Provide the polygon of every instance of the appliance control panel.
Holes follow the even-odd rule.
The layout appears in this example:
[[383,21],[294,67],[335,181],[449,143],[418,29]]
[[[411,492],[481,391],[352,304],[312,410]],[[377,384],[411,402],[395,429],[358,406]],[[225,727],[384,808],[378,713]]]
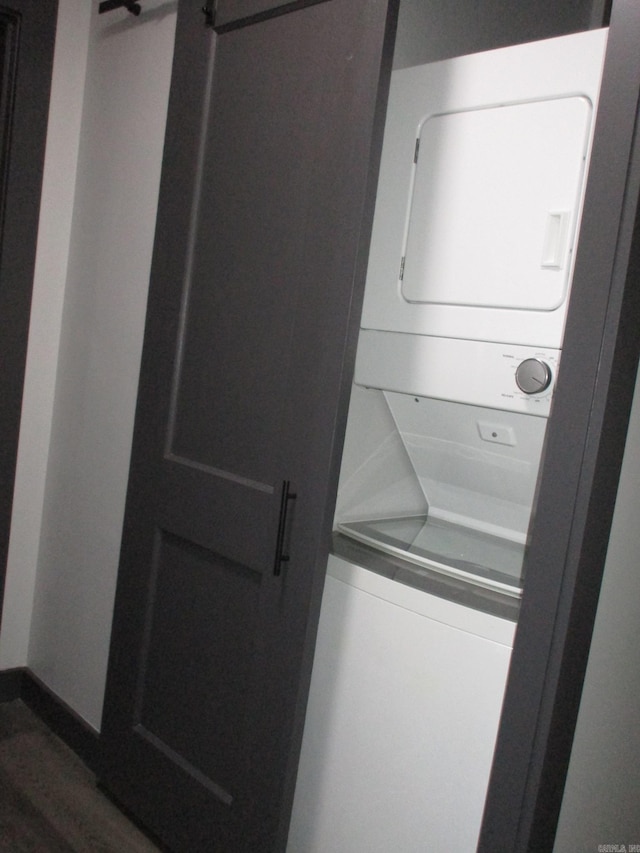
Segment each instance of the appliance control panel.
[[356,363],[355,382],[362,386],[547,417],[556,380],[560,354],[560,349],[446,338],[362,329],[359,342]]

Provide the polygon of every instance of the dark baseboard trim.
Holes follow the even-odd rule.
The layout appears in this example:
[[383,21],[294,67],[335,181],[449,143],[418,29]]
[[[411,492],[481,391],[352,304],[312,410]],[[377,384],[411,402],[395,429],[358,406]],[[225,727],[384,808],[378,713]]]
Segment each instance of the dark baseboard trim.
[[0,671],[0,702],[7,702],[21,697],[22,686],[24,674],[24,669],[20,668],[15,668],[6,670]]
[[93,772],[97,772],[100,765],[98,732],[93,729],[60,699],[53,694],[28,668],[0,671],[0,701],[9,701],[19,698],[46,723],[49,728],[75,752]]

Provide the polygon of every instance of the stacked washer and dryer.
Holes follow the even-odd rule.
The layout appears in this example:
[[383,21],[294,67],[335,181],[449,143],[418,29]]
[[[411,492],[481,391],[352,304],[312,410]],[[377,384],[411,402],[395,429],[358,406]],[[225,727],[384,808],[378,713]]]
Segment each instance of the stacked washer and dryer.
[[289,853],[374,853],[476,849],[523,582],[523,562],[545,432],[558,369],[607,31],[600,30],[394,71],[392,78],[353,394],[339,493],[334,550],[329,562],[288,849]]

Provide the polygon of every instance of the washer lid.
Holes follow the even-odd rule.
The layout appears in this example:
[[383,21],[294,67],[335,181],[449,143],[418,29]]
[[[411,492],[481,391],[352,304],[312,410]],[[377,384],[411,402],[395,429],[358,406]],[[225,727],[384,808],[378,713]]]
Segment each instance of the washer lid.
[[526,541],[546,425],[544,418],[392,392],[383,392],[429,507],[429,516],[521,543]]

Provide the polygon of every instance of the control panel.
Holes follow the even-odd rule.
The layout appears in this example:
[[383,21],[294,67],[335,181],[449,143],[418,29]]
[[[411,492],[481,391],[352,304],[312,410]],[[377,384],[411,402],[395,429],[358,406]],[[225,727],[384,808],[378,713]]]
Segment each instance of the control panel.
[[516,383],[522,392],[529,394],[536,394],[544,392],[550,385],[552,380],[552,374],[550,366],[540,358],[528,358],[521,362],[516,369],[515,377]]
[[362,386],[541,416],[548,417],[561,351],[556,349],[436,337],[363,329],[360,335],[356,364],[355,382]]

